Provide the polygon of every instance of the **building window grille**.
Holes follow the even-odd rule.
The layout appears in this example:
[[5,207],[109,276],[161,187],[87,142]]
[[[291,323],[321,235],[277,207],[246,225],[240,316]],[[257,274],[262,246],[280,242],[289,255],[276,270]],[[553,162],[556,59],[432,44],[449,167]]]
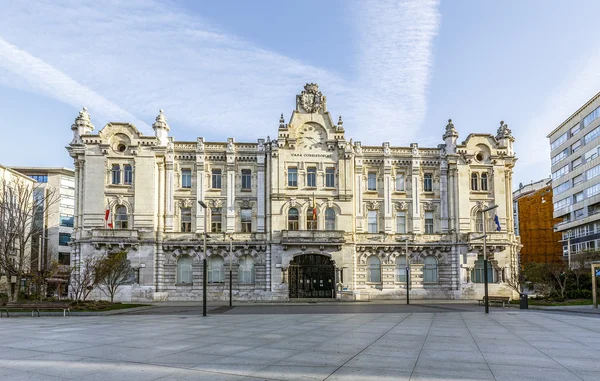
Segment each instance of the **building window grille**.
[[118,206],[116,209],[115,221],[116,229],[128,229],[128,221],[127,210],[125,206]]
[[378,231],[378,225],[377,220],[378,218],[377,211],[368,211],[367,221],[368,223],[368,233],[377,233]]
[[371,173],[368,173],[368,188],[366,188],[370,191],[374,191],[377,190],[377,180],[376,178],[377,174],[373,172],[369,172]]
[[368,258],[367,263],[368,267],[367,282],[374,283],[380,283],[381,281],[381,266],[379,258],[373,255],[372,255]]
[[181,232],[191,232],[191,223],[192,219],[191,212],[191,208],[182,208],[181,211]]
[[334,168],[326,168],[326,187],[332,188],[335,187],[335,172]]
[[242,232],[245,233],[251,233],[252,231],[252,209],[247,208],[245,209],[241,209],[241,224]]
[[251,170],[249,169],[242,169],[241,174],[242,186],[242,190],[250,190],[251,188]]
[[222,184],[221,182],[222,178],[221,173],[221,169],[213,169],[212,172],[212,188],[215,189],[220,189],[222,188]]
[[208,276],[207,283],[224,283],[224,259],[220,256],[216,255],[209,258],[208,265]]
[[133,177],[132,166],[128,164],[127,164],[123,166],[124,176],[124,184],[129,185],[131,185],[133,181]]
[[299,213],[297,209],[295,208],[291,208],[288,212],[288,230],[292,231],[296,231],[299,230]]
[[433,192],[432,175],[433,174],[427,173],[425,174],[424,175],[424,181],[423,188],[425,192]]
[[423,269],[424,274],[423,281],[426,283],[433,283],[438,281],[438,266],[437,259],[432,256],[427,256],[424,261],[424,271]]
[[336,216],[335,215],[335,210],[332,208],[327,208],[325,212],[325,222],[326,230],[335,230],[335,220]]
[[121,182],[121,170],[119,165],[118,164],[114,164],[112,167],[112,184],[120,184]]
[[178,258],[177,263],[177,284],[192,284],[193,280],[192,275],[193,275],[192,266],[192,258],[187,255],[183,255]]
[[297,182],[298,176],[297,168],[295,167],[291,167],[289,168],[288,169],[288,186],[291,187],[297,187],[298,185],[298,180]]
[[183,169],[181,172],[181,184],[182,188],[191,188],[192,181],[192,177],[191,170],[189,169]]
[[307,169],[307,186],[310,187],[316,187],[316,169],[315,167],[311,167]]

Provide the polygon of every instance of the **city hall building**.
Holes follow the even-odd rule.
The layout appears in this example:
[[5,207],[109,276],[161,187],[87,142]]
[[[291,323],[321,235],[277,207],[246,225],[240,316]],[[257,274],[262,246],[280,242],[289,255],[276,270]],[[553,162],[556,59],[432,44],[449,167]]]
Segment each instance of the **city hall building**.
[[[405,299],[407,290],[406,267],[409,267],[410,298],[473,299],[483,296],[483,227],[487,224],[487,250],[489,262],[490,295],[513,295],[505,280],[516,270],[520,245],[514,233],[512,202],[512,173],[516,160],[513,150],[514,139],[508,126],[501,121],[496,133],[471,133],[461,142],[451,119],[441,132],[444,143],[433,148],[393,146],[393,142],[384,142],[379,146],[366,146],[346,138],[342,118],[334,120],[328,111],[326,98],[315,84],[307,84],[296,98],[296,107],[287,123],[282,114],[276,138],[259,138],[254,142],[238,142],[232,137],[223,142],[207,142],[201,136],[195,141],[176,141],[162,109],[153,124],[154,136],[144,136],[133,124],[113,121],[96,133],[87,110],[83,108],[72,127],[74,137],[67,149],[74,160],[76,197],[71,262],[76,266],[87,257],[125,250],[137,276],[119,291],[120,301],[177,300],[202,300],[203,258],[207,258],[207,291],[209,300],[227,300],[231,268],[234,300],[285,300],[298,298]],[[484,216],[480,211],[494,204],[499,207]],[[202,248],[206,233],[207,251]],[[107,209],[112,217],[105,219]],[[496,216],[501,229],[497,231]]]

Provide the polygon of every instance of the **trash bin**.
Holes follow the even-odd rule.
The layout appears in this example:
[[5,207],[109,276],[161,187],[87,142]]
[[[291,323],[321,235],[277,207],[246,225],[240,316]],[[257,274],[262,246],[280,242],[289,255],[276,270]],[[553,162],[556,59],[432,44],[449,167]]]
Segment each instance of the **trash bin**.
[[523,293],[521,294],[520,295],[520,309],[528,309],[528,295]]

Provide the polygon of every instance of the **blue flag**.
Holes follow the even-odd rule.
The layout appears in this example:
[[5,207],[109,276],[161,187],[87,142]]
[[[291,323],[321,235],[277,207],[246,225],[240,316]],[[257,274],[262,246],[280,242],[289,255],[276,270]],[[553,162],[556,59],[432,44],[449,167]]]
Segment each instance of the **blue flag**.
[[496,214],[494,217],[494,221],[496,225],[496,231],[501,231],[501,228],[498,216]]

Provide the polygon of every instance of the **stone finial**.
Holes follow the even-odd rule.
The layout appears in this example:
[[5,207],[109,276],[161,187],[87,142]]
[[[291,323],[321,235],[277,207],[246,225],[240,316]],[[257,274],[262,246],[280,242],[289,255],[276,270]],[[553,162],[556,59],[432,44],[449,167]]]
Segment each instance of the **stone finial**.
[[443,134],[443,139],[445,139],[448,137],[458,137],[458,133],[452,121],[452,119],[448,119],[448,123],[446,127],[446,131],[444,135]]
[[343,122],[342,117],[340,114],[337,125],[338,129],[342,129],[343,127]]
[[279,127],[280,129],[284,129],[286,128],[285,124],[285,120],[283,114],[283,112],[280,117],[279,124],[280,122]]
[[507,127],[509,126],[503,122],[505,121],[500,121],[500,126],[497,131],[497,134],[496,139],[512,138],[512,131]]
[[163,109],[159,109],[159,115],[155,118],[155,122],[153,124],[153,129],[164,129],[168,131],[170,130],[170,126],[168,125],[167,118],[165,117]]
[[84,106],[75,119],[74,123],[70,129],[75,130],[80,129],[85,130],[85,134],[90,132],[94,129],[94,125],[91,123],[91,119],[86,107],[85,108]]

